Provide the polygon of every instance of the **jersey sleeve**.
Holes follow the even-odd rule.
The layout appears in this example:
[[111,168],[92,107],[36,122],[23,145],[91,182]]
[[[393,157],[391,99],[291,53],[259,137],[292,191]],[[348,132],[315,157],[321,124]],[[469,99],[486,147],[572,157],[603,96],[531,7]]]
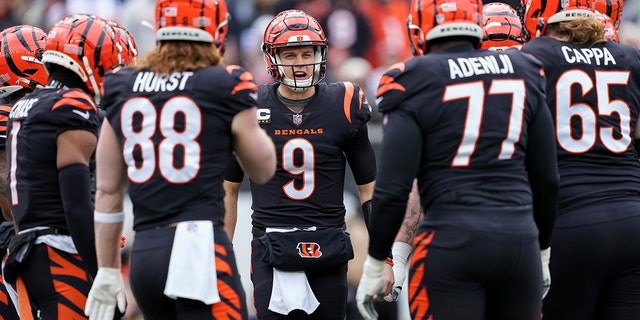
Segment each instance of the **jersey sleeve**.
[[6,141],[7,131],[6,133],[8,119],[12,106],[8,105],[0,105],[0,150],[6,149],[5,148]]
[[387,113],[397,107],[405,97],[406,88],[400,81],[404,74],[406,67],[405,63],[398,63],[389,67],[379,80],[378,87],[376,93],[376,100],[379,111],[383,113]]
[[86,130],[91,132],[97,136],[99,127],[98,116],[98,110],[91,96],[87,93],[79,89],[74,89],[70,90],[65,90],[60,93],[59,99],[55,102],[51,108],[51,116],[53,121],[58,125],[60,133],[69,130]]
[[231,155],[227,162],[226,168],[224,172],[224,180],[232,182],[241,183],[244,177],[244,173],[237,160],[234,155]]
[[365,95],[364,92],[357,84],[349,82],[343,82],[344,88],[344,92],[343,107],[344,115],[349,123],[352,124],[353,129],[352,134],[355,135],[357,131],[371,119],[371,108]]
[[241,66],[234,65],[230,65],[225,68],[227,73],[232,77],[228,87],[230,96],[225,100],[228,106],[236,113],[237,113],[248,108],[257,107],[258,87],[252,74]]

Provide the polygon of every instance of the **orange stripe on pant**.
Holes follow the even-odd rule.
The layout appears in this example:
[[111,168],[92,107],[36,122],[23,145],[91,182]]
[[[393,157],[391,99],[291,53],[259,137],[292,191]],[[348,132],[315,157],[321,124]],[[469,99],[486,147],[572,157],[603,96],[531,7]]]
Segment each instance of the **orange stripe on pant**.
[[24,282],[19,275],[16,281],[16,289],[18,297],[19,310],[20,318],[22,320],[34,320],[32,313],[29,296],[28,295]]

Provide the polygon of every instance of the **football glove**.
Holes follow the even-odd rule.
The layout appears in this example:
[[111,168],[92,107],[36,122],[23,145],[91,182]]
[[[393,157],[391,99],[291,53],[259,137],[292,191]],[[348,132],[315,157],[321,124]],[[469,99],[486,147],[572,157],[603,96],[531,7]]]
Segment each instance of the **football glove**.
[[116,306],[123,315],[126,308],[126,301],[124,283],[120,268],[106,268],[100,267],[98,271],[89,293],[85,307],[85,315],[92,320],[113,320]]
[[356,300],[358,309],[360,313],[365,320],[374,320],[378,319],[378,315],[374,307],[374,297],[379,294],[382,294],[385,283],[383,276],[383,269],[385,262],[384,260],[378,260],[368,255],[363,266],[362,276],[359,283],[356,294]]
[[550,256],[550,247],[548,248],[540,251],[542,268],[543,282],[543,292],[542,297],[544,298],[547,294],[549,291],[551,284],[551,277],[549,268]]
[[384,300],[388,302],[397,301],[399,295],[401,291],[405,281],[407,272],[406,269],[406,265],[408,258],[414,248],[409,244],[404,242],[396,241],[393,245],[392,250],[393,260],[394,284],[393,288],[389,295],[384,296]]

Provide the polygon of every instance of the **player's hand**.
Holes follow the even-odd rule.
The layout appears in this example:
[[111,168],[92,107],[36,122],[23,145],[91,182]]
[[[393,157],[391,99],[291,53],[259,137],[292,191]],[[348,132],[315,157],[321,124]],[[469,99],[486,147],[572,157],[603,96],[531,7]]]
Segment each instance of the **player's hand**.
[[121,249],[125,247],[126,241],[126,237],[123,233],[120,238],[120,247]]
[[85,315],[92,320],[113,320],[116,306],[123,315],[126,308],[126,301],[124,283],[120,268],[106,268],[100,267],[98,271],[89,293],[85,307]]
[[387,258],[384,265],[383,269],[383,273],[384,285],[382,293],[385,297],[391,293],[395,283],[394,276],[393,263],[392,265],[392,261],[390,265],[391,258]]
[[395,281],[391,292],[384,296],[384,300],[388,302],[397,301],[405,281],[407,273],[406,266],[407,260],[413,249],[411,245],[407,243],[403,242],[396,241],[393,245],[392,251],[393,259],[393,269],[394,277]]
[[540,255],[541,253],[541,259],[543,279],[543,293],[542,297],[544,298],[547,294],[549,291],[551,284],[551,277],[549,268],[550,254],[550,248],[546,248],[548,249],[541,250]]
[[402,263],[394,262],[392,269],[394,276],[394,282],[392,287],[390,291],[385,291],[386,295],[382,298],[386,301],[389,302],[397,301],[397,300],[402,289],[402,286],[406,277],[405,272],[406,274],[405,265],[406,264]]
[[374,299],[378,294],[382,294],[384,288],[385,282],[383,278],[383,270],[385,262],[382,260],[378,260],[368,255],[364,263],[362,275],[357,289],[356,298],[357,306],[360,313],[365,320],[374,320],[378,319],[378,315],[374,307]]

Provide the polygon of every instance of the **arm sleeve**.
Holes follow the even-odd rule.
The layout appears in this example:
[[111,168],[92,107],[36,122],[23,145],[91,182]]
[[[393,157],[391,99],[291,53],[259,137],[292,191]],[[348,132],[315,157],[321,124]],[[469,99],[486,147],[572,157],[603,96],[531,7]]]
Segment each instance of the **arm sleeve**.
[[530,185],[532,190],[533,198],[534,219],[539,230],[539,241],[541,249],[547,249],[550,245],[551,235],[557,213],[559,193],[559,177],[556,152],[556,146],[553,123],[550,113],[546,106],[541,107],[534,120],[530,125],[528,131],[528,148],[526,158],[526,163]]
[[408,114],[402,109],[397,109],[386,115],[387,122],[384,128],[384,135],[382,143],[382,149],[373,200],[372,211],[369,228],[370,239],[369,254],[376,259],[384,260],[388,256],[397,233],[404,218],[408,197],[412,187],[413,180],[418,171],[422,150],[422,136],[420,128],[412,116]]
[[244,177],[244,173],[242,169],[234,155],[231,155],[227,162],[226,168],[224,172],[224,180],[232,182],[241,183]]
[[344,152],[350,167],[353,173],[354,179],[357,185],[361,185],[369,183],[375,180],[376,174],[376,163],[374,151],[369,139],[367,126],[365,123],[357,132],[345,147]]
[[91,180],[88,166],[81,164],[73,164],[59,169],[59,183],[60,191],[69,231],[77,250],[89,273],[95,278],[97,271],[97,259],[95,245],[95,235],[94,230],[93,207],[91,195]]

